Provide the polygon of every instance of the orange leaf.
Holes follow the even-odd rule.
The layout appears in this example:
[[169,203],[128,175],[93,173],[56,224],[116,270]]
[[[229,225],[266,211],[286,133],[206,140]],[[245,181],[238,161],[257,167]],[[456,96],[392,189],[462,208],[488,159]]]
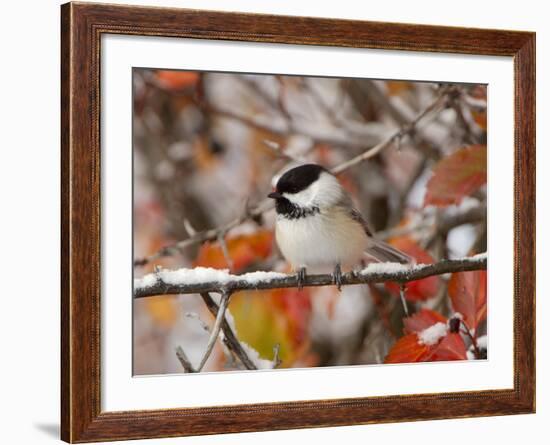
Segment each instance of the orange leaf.
[[419,342],[417,334],[413,333],[401,337],[393,346],[386,357],[383,363],[408,363],[424,361],[424,358],[430,354],[430,347]]
[[177,320],[177,305],[174,296],[156,296],[158,297],[145,299],[146,301],[146,308],[153,321],[156,325],[168,328],[172,327]]
[[390,96],[394,96],[399,95],[404,92],[410,91],[414,88],[412,82],[406,81],[386,81],[386,85],[388,93]]
[[174,90],[178,90],[183,89],[187,87],[195,86],[200,78],[199,73],[191,71],[163,70],[157,70],[155,73],[156,78],[161,86],[167,89]]
[[477,329],[477,326],[487,317],[487,272],[483,270],[477,271],[454,273],[450,279],[448,289],[454,311],[458,312],[463,315],[463,319],[470,329]]
[[471,113],[472,116],[477,125],[482,129],[486,131],[487,129],[487,114],[485,110],[483,111],[478,111],[472,110]]
[[[437,276],[432,276],[423,279],[409,282],[406,286],[405,296],[408,301],[423,301],[433,297],[437,294],[439,287],[440,281]],[[399,237],[390,240],[390,244],[407,254],[416,259],[418,264],[430,264],[434,262],[433,258],[428,252],[423,249],[410,237]],[[399,294],[399,286],[395,283],[387,282],[386,287],[395,294]]]
[[432,349],[431,353],[426,357],[424,361],[439,361],[462,360],[467,360],[466,351],[466,347],[460,334],[456,333],[449,333],[438,342]]
[[427,309],[423,309],[409,317],[403,319],[404,327],[404,332],[407,334],[420,332],[429,327],[439,322],[446,323],[447,319],[442,315],[432,310]]
[[438,162],[433,169],[433,175],[427,185],[427,189],[424,204],[425,206],[430,205],[442,206],[460,203],[464,197],[470,194],[486,183],[487,179],[487,154],[485,145],[473,145],[468,147],[458,150],[449,156]]
[[[227,250],[233,263],[232,271],[239,271],[249,266],[255,262],[266,258],[271,254],[273,243],[273,232],[266,230],[260,230],[255,233],[244,235],[240,235],[226,239]],[[227,260],[219,243],[215,242],[213,243],[206,243],[201,246],[197,258],[194,263],[194,266],[211,267],[221,269],[229,267]]]

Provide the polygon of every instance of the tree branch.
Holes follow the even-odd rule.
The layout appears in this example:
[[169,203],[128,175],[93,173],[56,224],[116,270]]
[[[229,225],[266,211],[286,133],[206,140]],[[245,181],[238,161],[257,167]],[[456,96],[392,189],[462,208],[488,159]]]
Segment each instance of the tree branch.
[[[143,266],[157,259],[175,254],[182,251],[189,246],[195,244],[218,239],[221,233],[225,233],[250,219],[255,220],[261,217],[263,213],[273,208],[273,202],[269,199],[264,199],[259,204],[252,208],[247,208],[243,214],[226,224],[220,227],[200,232],[184,240],[178,242],[173,245],[165,247],[153,254],[149,256],[134,260],[134,266]],[[329,170],[336,175],[366,160],[375,156],[383,150],[391,145],[397,140],[414,131],[419,122],[424,119],[429,115],[433,116],[435,112],[443,108],[446,104],[447,95],[454,91],[445,87],[436,100],[427,107],[416,118],[400,127],[393,133],[383,141],[365,151],[359,155]]]
[[[192,294],[208,292],[221,292],[226,294],[242,290],[255,290],[298,287],[298,277],[294,275],[271,272],[256,272],[240,275],[231,275],[226,271],[204,268],[195,269],[165,270],[135,280],[134,287],[134,298],[142,298],[156,295],[175,294]],[[405,265],[394,263],[372,263],[359,272],[350,272],[342,275],[342,285],[351,285],[391,281],[401,284],[435,275],[457,272],[487,269],[487,253],[470,257],[449,260],[445,259],[433,264]],[[334,277],[330,274],[320,274],[318,275],[307,275],[303,283],[304,287],[334,285]]]

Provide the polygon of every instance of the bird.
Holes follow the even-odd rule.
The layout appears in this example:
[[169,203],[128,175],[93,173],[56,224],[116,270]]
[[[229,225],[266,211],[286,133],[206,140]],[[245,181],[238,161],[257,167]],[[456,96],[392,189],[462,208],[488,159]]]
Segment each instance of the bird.
[[370,262],[395,262],[403,264],[410,264],[414,262],[410,256],[382,241],[376,239],[362,215],[354,206],[351,198],[335,176],[324,167],[317,164],[305,164],[290,169],[279,177],[273,191],[267,196],[275,200],[276,219],[275,226],[275,238],[280,251],[296,272],[299,288],[303,287],[308,269],[312,268],[317,270],[331,267],[334,283],[340,291],[342,283],[342,268],[353,268],[370,258]]

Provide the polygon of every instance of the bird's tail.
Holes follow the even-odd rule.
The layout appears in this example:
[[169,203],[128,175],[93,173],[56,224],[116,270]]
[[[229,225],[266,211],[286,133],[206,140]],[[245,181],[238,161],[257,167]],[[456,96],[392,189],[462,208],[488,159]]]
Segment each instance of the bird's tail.
[[378,262],[395,262],[403,264],[414,264],[415,260],[410,256],[384,242],[379,240],[371,239],[371,244],[366,250],[366,255]]

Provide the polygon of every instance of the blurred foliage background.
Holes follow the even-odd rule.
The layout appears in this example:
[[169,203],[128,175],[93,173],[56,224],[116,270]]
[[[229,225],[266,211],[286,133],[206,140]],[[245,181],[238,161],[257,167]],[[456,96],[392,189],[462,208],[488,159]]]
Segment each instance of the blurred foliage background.
[[[234,273],[262,270],[291,272],[276,248],[273,232],[274,210],[244,222],[223,235],[224,243],[214,241],[191,245],[168,255],[150,259],[158,251],[204,230],[218,227],[246,213],[246,209],[262,201],[271,190],[273,177],[291,166],[310,161],[332,168],[375,145],[405,126],[442,96],[442,105],[382,153],[343,172],[339,178],[376,234],[424,263],[486,251],[486,170],[487,94],[485,85],[446,85],[424,82],[345,79],[133,69],[134,214],[134,273],[137,278],[160,267],[173,268],[203,266],[230,270]],[[276,348],[281,368],[480,358],[486,358],[486,272],[470,272],[420,280],[408,284],[405,295],[410,316],[406,317],[397,285],[346,286],[339,293],[335,287],[243,292],[233,295],[228,311],[240,340],[263,360],[273,361]],[[198,295],[148,297],[134,302],[134,374],[183,373],[174,349],[181,345],[192,363],[200,361],[214,319]],[[237,370],[242,368],[219,341],[206,365],[205,371]],[[438,323],[446,323],[448,329],[433,343],[421,341],[423,332]],[[455,329],[453,318],[465,329]]]

